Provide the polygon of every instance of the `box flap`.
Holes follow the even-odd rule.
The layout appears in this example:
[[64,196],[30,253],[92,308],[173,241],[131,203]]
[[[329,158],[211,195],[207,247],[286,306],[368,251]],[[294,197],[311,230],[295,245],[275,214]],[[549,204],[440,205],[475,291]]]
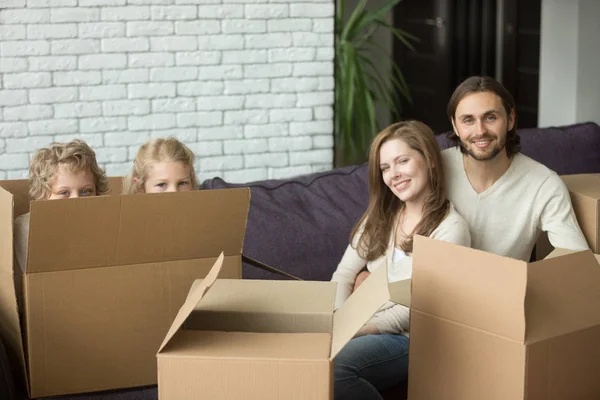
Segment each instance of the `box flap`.
[[71,199],[65,200],[51,200],[31,201],[30,206],[30,215],[29,236],[27,250],[27,273],[45,272],[116,265],[116,252],[119,235],[119,227],[121,204],[121,198],[117,196],[102,196],[96,197]]
[[121,222],[119,235],[118,262],[122,264],[128,264],[185,259],[214,257],[222,251],[227,255],[241,255],[242,251],[250,202],[250,188],[245,188],[234,189],[202,190],[187,192],[122,196]]
[[525,339],[525,298],[527,278],[527,263],[517,260],[421,236],[415,235],[414,241],[412,287],[412,309],[437,317],[520,341]]
[[599,223],[600,205],[600,177],[591,175],[574,175],[563,177],[569,188],[571,202],[580,227],[592,251],[596,252],[600,252],[600,227]]
[[[544,259],[548,259],[557,257],[565,255],[579,252],[580,251],[566,249],[556,248],[549,254]],[[600,255],[598,254],[594,254],[594,256],[599,264],[600,264]]]
[[556,248],[548,254],[544,259],[549,259],[558,257],[570,254],[578,252],[576,250],[572,250],[559,248]]
[[596,174],[575,174],[573,175],[565,175],[561,176],[561,178],[569,190],[569,191],[581,194],[594,199],[600,200],[600,175]]
[[200,284],[199,283],[189,295],[179,311],[167,333],[164,340],[159,348],[158,353],[162,350],[180,328],[202,298],[214,283],[217,279],[223,265],[225,254],[222,252],[217,259],[210,271]]
[[170,343],[158,356],[199,357],[217,359],[222,359],[287,360],[327,360],[329,355],[331,338],[330,333],[262,333],[227,331],[206,331],[182,330],[177,334],[177,338]]
[[[247,312],[270,313],[318,313],[329,314],[333,312],[337,286],[335,282],[325,281],[301,281],[220,279],[215,285],[219,288],[212,291],[204,297],[202,302],[195,307],[196,311],[235,312],[243,313]],[[194,282],[191,291],[202,282],[198,280]]]
[[600,325],[600,266],[591,251],[588,250],[546,259],[529,265],[528,287],[526,302],[527,334],[526,341],[531,343],[598,325]]
[[0,181],[0,186],[13,195],[14,218],[26,213],[29,211],[29,181],[25,179],[20,180],[4,180]]
[[16,370],[20,372],[20,378],[24,380],[27,386],[27,378],[24,352],[15,285],[13,266],[13,195],[0,186],[0,336],[6,347],[8,355]]
[[169,261],[214,257],[222,251],[227,255],[240,255],[242,250],[250,199],[250,190],[246,188],[157,194],[149,194],[90,197],[57,201],[47,200],[31,202],[31,210],[27,272],[31,273]]
[[411,304],[412,281],[413,280],[409,279],[399,281],[390,283],[389,282],[390,300],[393,302],[404,306],[410,308]]
[[[268,333],[331,333],[333,311],[337,284],[333,282],[322,282],[267,280],[219,279],[196,307],[185,323],[185,329],[212,331],[263,332]],[[193,289],[202,281],[195,281]]]
[[333,321],[331,354],[329,358],[333,359],[341,350],[354,336],[358,331],[378,310],[383,305],[390,299],[387,274],[387,265],[383,265],[373,272],[344,303],[340,308],[335,311]]

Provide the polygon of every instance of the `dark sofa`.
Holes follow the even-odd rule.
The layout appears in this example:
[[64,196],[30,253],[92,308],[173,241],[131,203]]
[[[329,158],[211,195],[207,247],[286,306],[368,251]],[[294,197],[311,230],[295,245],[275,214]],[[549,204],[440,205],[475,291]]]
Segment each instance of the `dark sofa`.
[[[283,180],[271,180],[241,184],[230,184],[217,177],[203,182],[203,189],[214,189],[249,186],[252,194],[244,251],[247,256],[279,268],[307,280],[329,280],[348,242],[351,229],[366,208],[368,195],[367,178],[367,168],[364,164]],[[600,173],[600,126],[592,122],[563,127],[519,130],[523,153],[541,162],[562,175],[580,173]],[[85,395],[65,396],[59,398],[75,400],[157,400],[157,393],[154,387]],[[244,277],[250,279],[281,279],[281,277],[244,264]],[[402,399],[405,388],[401,387],[387,394],[386,398]],[[438,139],[442,148],[451,146],[443,134]]]

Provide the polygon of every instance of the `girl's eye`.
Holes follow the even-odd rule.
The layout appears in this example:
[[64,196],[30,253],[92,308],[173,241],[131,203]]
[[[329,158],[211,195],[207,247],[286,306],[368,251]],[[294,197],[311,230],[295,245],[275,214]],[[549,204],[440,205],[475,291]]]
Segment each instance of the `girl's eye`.
[[165,182],[156,184],[157,187],[163,188],[167,185],[164,183]]
[[58,193],[60,196],[68,196],[69,192],[65,191],[62,191]]
[[189,182],[185,181],[183,181],[178,184],[181,186],[185,186],[189,184]]
[[390,167],[385,166],[387,167],[382,167],[381,170],[383,172],[387,171],[389,168]]
[[401,159],[403,160],[399,160],[399,162],[400,164],[404,164],[408,162],[408,159]]
[[80,194],[86,196],[84,195],[88,195],[92,192],[88,189],[83,189],[85,190],[81,190],[80,193]]

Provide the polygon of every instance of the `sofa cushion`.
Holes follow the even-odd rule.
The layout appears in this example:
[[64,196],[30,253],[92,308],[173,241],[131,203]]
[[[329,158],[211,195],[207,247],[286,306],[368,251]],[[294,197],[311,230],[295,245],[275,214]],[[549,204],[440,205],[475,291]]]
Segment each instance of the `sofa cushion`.
[[[568,126],[541,128],[519,129],[518,133],[521,138],[522,154],[540,162],[561,175],[585,173],[600,173],[600,126],[592,122],[588,122]],[[448,134],[444,134],[437,137],[442,149],[450,147],[454,144],[446,138]]]
[[[307,280],[329,280],[338,264],[349,241],[349,236],[354,225],[366,209],[368,198],[367,165],[363,164],[283,180],[270,180],[245,184],[231,184],[219,178],[206,180],[203,184],[203,189],[216,189],[240,187],[251,187],[251,201],[243,252],[247,256]],[[251,279],[281,279],[277,276],[244,264],[243,277]]]

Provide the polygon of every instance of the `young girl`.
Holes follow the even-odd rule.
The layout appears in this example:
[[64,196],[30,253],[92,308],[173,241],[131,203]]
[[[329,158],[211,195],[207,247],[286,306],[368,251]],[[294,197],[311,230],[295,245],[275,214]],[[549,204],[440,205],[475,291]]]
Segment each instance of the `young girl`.
[[194,170],[194,153],[186,146],[175,138],[158,138],[149,141],[140,147],[136,156],[132,171],[123,181],[123,194],[173,192],[194,190],[200,188]]
[[[347,248],[332,278],[338,284],[336,308],[340,307],[358,285],[373,271],[382,266],[388,265],[388,280],[393,281],[410,278],[412,271],[412,259],[413,235],[417,234],[470,247],[470,236],[467,224],[446,198],[444,172],[439,146],[431,129],[419,121],[406,121],[391,125],[378,134],[372,143],[369,158],[369,204],[367,210],[355,226],[351,235],[351,243]],[[409,319],[409,309],[403,306],[387,302],[342,350],[334,361],[334,393],[336,399],[383,399],[380,393],[406,380],[408,375]]]
[[[54,199],[63,199],[102,195],[108,192],[108,182],[105,172],[97,163],[95,153],[84,141],[77,139],[67,143],[53,143],[48,147],[37,150],[31,159],[29,171],[29,196],[31,200]],[[30,214],[26,213],[16,218],[15,223],[14,245],[15,249],[15,261],[24,272],[26,265],[26,261]]]

